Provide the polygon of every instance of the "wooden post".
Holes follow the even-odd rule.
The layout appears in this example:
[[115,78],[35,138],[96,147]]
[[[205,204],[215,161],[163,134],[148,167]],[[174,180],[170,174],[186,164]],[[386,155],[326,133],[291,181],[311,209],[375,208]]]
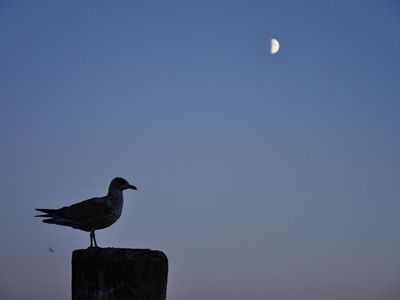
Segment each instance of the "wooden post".
[[166,296],[168,267],[168,260],[164,252],[147,249],[94,248],[89,248],[73,251],[72,260],[72,300],[165,300]]

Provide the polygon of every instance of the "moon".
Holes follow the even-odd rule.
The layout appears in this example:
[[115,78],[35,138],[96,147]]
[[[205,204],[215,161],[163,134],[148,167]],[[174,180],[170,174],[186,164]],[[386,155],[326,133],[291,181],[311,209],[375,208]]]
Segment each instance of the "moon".
[[270,54],[274,55],[274,54],[278,53],[278,52],[280,48],[280,44],[278,40],[274,38],[272,38],[270,44]]

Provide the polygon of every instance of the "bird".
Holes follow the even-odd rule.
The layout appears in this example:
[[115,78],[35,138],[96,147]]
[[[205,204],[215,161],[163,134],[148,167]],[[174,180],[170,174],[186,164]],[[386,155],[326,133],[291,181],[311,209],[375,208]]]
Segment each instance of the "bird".
[[88,232],[90,232],[90,247],[99,248],[95,236],[95,231],[109,227],[117,221],[121,215],[123,207],[123,191],[127,189],[137,190],[136,186],[132,185],[125,179],[121,177],[115,177],[110,183],[107,195],[102,197],[96,197],[68,206],[57,209],[50,209],[36,208],[35,210],[45,214],[36,215],[35,217],[42,217],[46,219],[41,220],[45,223],[70,227]]

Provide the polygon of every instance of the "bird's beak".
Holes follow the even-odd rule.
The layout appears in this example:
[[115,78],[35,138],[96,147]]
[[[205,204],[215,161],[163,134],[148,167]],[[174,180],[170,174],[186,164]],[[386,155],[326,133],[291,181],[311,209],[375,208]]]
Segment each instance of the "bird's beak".
[[131,185],[130,186],[129,184],[128,189],[138,190],[137,189],[135,186]]

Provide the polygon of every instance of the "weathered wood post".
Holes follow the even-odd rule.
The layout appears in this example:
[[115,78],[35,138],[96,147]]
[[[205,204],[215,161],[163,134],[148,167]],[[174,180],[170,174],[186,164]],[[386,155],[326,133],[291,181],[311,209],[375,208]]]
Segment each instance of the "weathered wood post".
[[168,260],[164,252],[147,249],[94,248],[75,250],[72,257],[72,300],[165,300],[166,296],[168,267]]

